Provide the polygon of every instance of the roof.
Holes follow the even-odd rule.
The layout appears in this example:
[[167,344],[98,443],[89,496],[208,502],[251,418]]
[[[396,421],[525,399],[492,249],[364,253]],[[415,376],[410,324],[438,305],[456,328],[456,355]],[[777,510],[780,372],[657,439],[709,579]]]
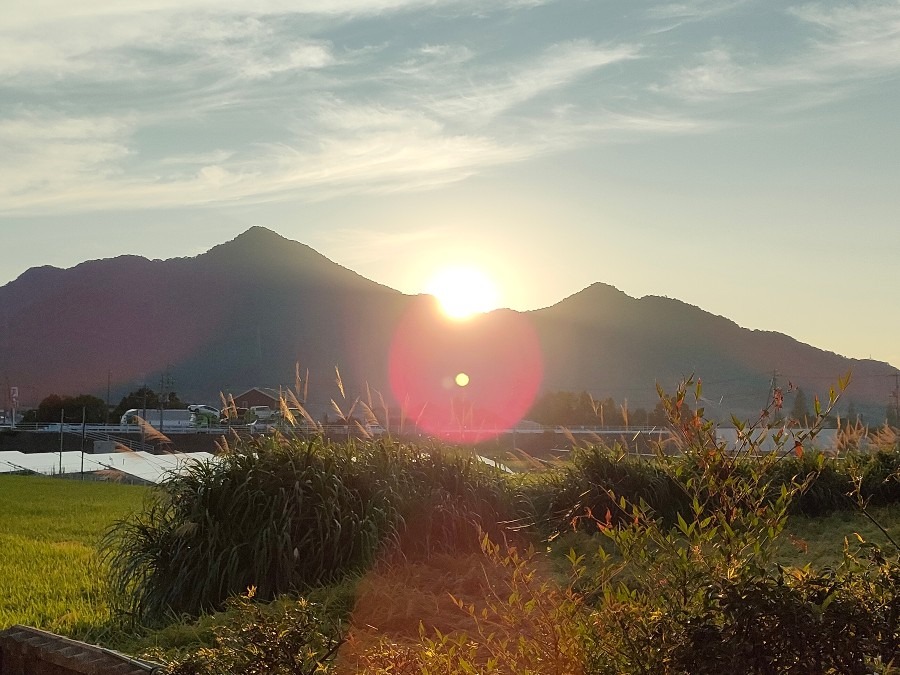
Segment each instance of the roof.
[[254,387],[247,390],[238,395],[233,396],[234,400],[236,401],[253,393],[257,393],[270,398],[277,403],[279,399],[280,392],[274,389],[268,388]]

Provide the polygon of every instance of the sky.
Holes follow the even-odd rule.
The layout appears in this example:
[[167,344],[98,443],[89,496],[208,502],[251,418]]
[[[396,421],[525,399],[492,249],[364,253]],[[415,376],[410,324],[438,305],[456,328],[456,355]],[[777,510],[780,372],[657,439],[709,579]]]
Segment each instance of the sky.
[[480,267],[495,278],[504,305],[523,310],[548,306],[596,281],[607,282],[632,296],[659,295],[682,300],[751,328],[774,330],[830,351],[900,364],[900,158],[900,3],[709,0],[654,2],[591,0],[177,0],[4,0],[0,36],[0,286],[31,267],[134,254],[160,259],[196,255],[259,224],[305,244],[369,278],[407,293],[422,292],[436,269],[453,264]]

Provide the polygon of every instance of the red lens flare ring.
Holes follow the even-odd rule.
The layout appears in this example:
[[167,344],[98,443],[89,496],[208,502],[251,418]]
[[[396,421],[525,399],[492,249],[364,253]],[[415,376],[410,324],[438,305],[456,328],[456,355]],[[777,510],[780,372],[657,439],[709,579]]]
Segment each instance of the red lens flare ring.
[[476,316],[464,322],[448,321],[430,297],[424,296],[416,299],[398,324],[390,351],[389,374],[392,393],[408,420],[425,432],[450,441],[475,442],[493,437],[508,430],[521,420],[533,404],[542,380],[543,364],[538,337],[530,321],[525,315],[507,310],[500,310]]

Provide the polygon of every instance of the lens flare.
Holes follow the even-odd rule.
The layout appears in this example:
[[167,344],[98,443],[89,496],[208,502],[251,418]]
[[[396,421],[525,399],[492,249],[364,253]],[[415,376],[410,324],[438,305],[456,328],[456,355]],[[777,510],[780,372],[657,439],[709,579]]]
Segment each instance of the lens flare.
[[475,442],[503,433],[522,419],[534,401],[543,376],[543,365],[538,337],[529,319],[524,315],[504,310],[476,316],[465,322],[447,322],[433,302],[421,297],[399,322],[391,347],[389,376],[393,396],[404,408],[404,415],[425,432],[451,441]]

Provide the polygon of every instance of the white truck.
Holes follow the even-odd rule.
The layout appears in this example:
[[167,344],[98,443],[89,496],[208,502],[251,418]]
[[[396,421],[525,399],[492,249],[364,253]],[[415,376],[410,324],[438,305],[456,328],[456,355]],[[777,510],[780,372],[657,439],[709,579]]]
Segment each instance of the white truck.
[[196,428],[196,417],[194,411],[177,409],[161,411],[157,409],[129,409],[122,416],[120,422],[124,431],[139,431],[138,416],[153,427],[163,432],[168,431]]

